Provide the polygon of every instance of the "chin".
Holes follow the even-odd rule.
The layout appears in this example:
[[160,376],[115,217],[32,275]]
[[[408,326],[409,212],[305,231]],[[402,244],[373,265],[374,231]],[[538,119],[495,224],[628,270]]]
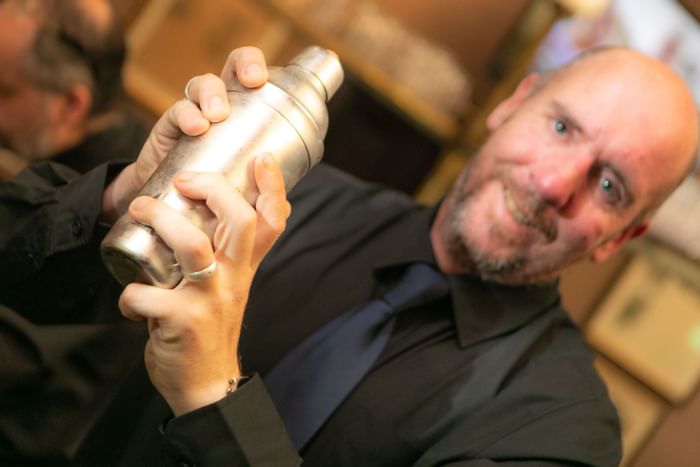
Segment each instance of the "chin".
[[489,276],[482,276],[484,279],[501,284],[510,286],[539,285],[543,285],[551,282],[555,280],[559,277],[559,273],[529,273],[525,271],[509,274],[504,274]]
[[[507,253],[503,252],[499,255],[493,254],[493,250],[481,250],[470,248],[470,257],[477,273],[483,279],[507,285],[534,285],[548,283],[558,278],[566,265],[543,261],[541,257],[534,257],[530,254],[532,250],[522,253],[513,252]],[[469,249],[469,244],[464,247]]]

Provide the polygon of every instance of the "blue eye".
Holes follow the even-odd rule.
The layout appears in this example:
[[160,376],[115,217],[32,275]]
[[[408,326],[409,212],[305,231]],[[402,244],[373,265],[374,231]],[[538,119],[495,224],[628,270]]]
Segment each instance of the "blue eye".
[[611,178],[605,176],[601,176],[599,180],[598,184],[601,190],[609,201],[615,203],[621,201],[622,195],[620,191],[614,182]]
[[553,123],[553,128],[556,133],[561,135],[565,135],[568,131],[568,124],[561,120],[556,119]]

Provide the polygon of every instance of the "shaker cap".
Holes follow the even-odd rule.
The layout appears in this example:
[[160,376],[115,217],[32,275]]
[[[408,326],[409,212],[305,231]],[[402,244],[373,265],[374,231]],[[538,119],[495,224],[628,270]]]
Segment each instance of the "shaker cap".
[[327,103],[343,82],[344,74],[338,57],[336,53],[330,50],[317,46],[310,46],[303,50],[289,62],[289,65],[295,65],[302,68],[316,77],[323,89]]

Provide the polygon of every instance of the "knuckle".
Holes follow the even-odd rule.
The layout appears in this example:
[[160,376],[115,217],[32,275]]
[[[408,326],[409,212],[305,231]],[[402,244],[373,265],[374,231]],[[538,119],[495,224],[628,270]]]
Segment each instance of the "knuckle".
[[228,53],[227,60],[228,62],[233,63],[239,55],[241,52],[242,47],[241,47],[233,49],[229,54]]
[[268,217],[267,222],[270,227],[274,233],[279,234],[283,232],[286,227],[287,220],[291,213],[291,206],[289,202],[286,201],[278,206],[278,209],[269,216]]
[[218,190],[225,190],[230,188],[230,184],[222,173],[214,172],[204,172],[200,174],[206,181],[209,185],[217,187]]
[[251,208],[247,209],[242,209],[238,216],[239,217],[238,222],[246,228],[255,228],[257,221],[257,215],[255,211]]
[[200,231],[201,232],[195,232],[191,235],[187,236],[180,247],[181,253],[193,259],[193,261],[199,263],[197,264],[203,263],[209,258],[211,249],[211,241],[205,233]]
[[249,54],[252,47],[248,46],[245,46],[236,48],[230,52],[227,58],[227,62],[235,71],[235,67],[239,66],[241,61],[246,58]]
[[251,46],[243,46],[238,49],[239,51],[239,55],[251,56],[252,55],[257,55],[259,51],[260,50],[255,47]]
[[179,100],[169,107],[165,115],[164,114],[164,119],[168,119],[173,122],[178,122],[179,118],[186,109],[193,108],[191,107],[195,105],[184,97]]
[[196,331],[203,328],[206,324],[206,322],[211,313],[208,307],[200,306],[193,306],[188,308],[183,314],[184,319],[182,321],[183,332],[193,335],[196,335]]
[[274,219],[269,223],[271,228],[274,233],[278,235],[282,233],[284,230],[286,226],[286,218],[283,218],[279,217],[281,218],[276,218]]
[[209,253],[210,247],[210,242],[208,238],[204,235],[198,235],[192,242],[190,249],[190,254],[200,260],[207,257]]

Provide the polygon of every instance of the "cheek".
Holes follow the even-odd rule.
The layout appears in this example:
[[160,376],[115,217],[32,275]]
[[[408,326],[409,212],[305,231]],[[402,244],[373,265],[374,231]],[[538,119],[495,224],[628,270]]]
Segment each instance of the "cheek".
[[591,250],[604,242],[606,238],[605,234],[607,230],[605,224],[595,220],[586,220],[570,224],[565,226],[563,230],[566,236],[566,243],[570,246],[572,250],[578,251]]
[[30,100],[26,101],[22,101],[19,99],[8,99],[2,102],[0,112],[0,123],[3,128],[11,129],[16,132],[20,133],[26,128],[34,126],[33,122],[39,119],[44,110],[39,101]]
[[543,152],[547,147],[541,136],[542,131],[531,121],[525,122],[520,119],[513,119],[492,133],[489,138],[487,147],[494,157],[513,164],[528,164],[532,162],[534,158]]

